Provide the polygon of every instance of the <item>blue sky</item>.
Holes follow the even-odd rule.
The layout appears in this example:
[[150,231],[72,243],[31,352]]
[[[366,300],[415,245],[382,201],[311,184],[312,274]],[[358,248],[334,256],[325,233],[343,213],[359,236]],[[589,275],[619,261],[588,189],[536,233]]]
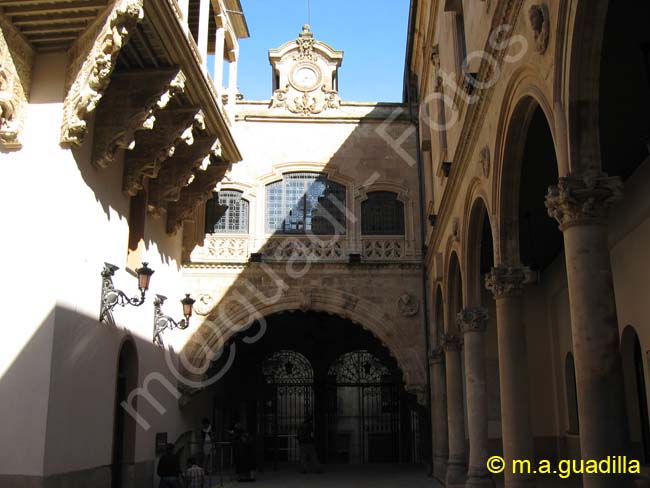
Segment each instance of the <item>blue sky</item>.
[[[409,0],[311,0],[311,26],[316,38],[330,44],[333,48],[345,51],[342,67],[339,72],[339,92],[343,101],[401,101],[408,16]],[[307,0],[241,0],[252,37],[240,41],[240,56],[238,84],[246,99],[263,100],[272,98],[271,70],[268,60],[268,49],[278,47],[285,42],[296,38],[307,18]]]

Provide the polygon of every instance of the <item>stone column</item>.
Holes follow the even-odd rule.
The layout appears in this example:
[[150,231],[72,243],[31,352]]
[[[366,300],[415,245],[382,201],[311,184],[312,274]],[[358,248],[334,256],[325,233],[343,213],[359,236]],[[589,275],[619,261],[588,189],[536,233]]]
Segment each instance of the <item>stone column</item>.
[[208,35],[209,29],[210,0],[200,0],[199,7],[199,15],[198,34],[197,45],[202,58],[203,66],[207,66]]
[[447,461],[449,456],[447,416],[447,396],[445,372],[445,353],[442,347],[438,346],[431,353],[430,358],[432,393],[431,405],[432,409],[433,458],[433,473],[435,478],[442,482],[445,481],[447,466]]
[[447,487],[463,487],[466,480],[466,451],[463,390],[461,356],[462,341],[456,334],[445,334],[442,338],[442,345],[445,351],[447,398],[448,404],[447,408],[449,451],[445,483]]
[[468,308],[457,314],[458,327],[463,334],[466,384],[469,442],[469,467],[466,487],[493,487],[494,483],[490,474],[487,470],[486,463],[489,456],[488,445],[487,390],[485,372],[485,342],[484,337],[488,316],[487,310],[483,308]]
[[221,26],[216,28],[215,41],[214,68],[213,73],[213,81],[219,95],[223,94],[223,76],[224,60],[225,38],[225,28]]
[[[550,187],[546,200],[549,215],[557,220],[563,233],[577,385],[581,454],[583,459],[604,459],[608,456],[628,454],[629,440],[621,359],[619,349],[619,335],[609,249],[608,245],[607,214],[609,207],[621,197],[622,180],[603,174],[571,176],[560,178],[558,185]],[[629,482],[617,476],[583,475],[584,487],[595,488],[628,486]]]
[[507,464],[504,473],[506,488],[530,488],[535,486],[532,476],[523,474],[514,474],[507,468],[513,460],[533,460],[534,453],[530,419],[530,407],[525,327],[523,319],[523,289],[529,273],[528,268],[499,266],[491,270],[486,279],[486,287],[492,292],[496,302],[501,411],[503,453]]
[[234,60],[230,63],[229,70],[229,76],[228,99],[228,108],[230,112],[230,116],[234,118],[234,111],[236,103],[236,99],[238,91],[237,81],[238,69],[238,59],[239,55],[238,50],[234,50]]

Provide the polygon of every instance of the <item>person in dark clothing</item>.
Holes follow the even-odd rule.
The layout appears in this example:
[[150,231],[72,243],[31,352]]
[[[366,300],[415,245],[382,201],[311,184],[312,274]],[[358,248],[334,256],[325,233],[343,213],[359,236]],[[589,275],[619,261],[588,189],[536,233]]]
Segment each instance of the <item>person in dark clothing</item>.
[[180,471],[180,467],[178,459],[174,452],[174,445],[170,443],[166,447],[166,452],[160,458],[157,469],[157,473],[160,478],[159,488],[182,488],[179,479]]
[[301,472],[306,473],[310,472],[317,473],[322,473],[322,469],[318,459],[314,441],[314,426],[312,416],[308,416],[298,430],[297,435],[300,448],[300,456]]
[[236,424],[234,428],[230,433],[233,446],[234,459],[237,477],[238,482],[248,482],[255,481],[256,460],[254,443],[249,433],[245,430],[241,424]]

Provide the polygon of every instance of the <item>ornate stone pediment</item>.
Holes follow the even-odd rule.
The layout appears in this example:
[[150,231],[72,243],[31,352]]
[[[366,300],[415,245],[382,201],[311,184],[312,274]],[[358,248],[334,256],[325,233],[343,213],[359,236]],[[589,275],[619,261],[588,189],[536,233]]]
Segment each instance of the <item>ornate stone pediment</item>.
[[316,115],[330,109],[339,109],[341,102],[337,90],[337,73],[342,60],[342,52],[334,50],[326,44],[316,40],[308,25],[306,24],[296,40],[286,43],[280,49],[270,51],[270,58],[276,77],[276,85],[270,108],[275,109],[285,109],[291,113],[303,116]]
[[4,17],[0,13],[0,147],[6,150],[21,149],[20,134],[23,126],[25,108],[28,102],[32,65],[34,53],[31,47]]
[[94,111],[109,85],[116,61],[121,49],[128,41],[137,24],[144,18],[143,0],[117,0],[103,23],[99,28],[94,38],[88,43],[89,49],[78,48],[88,39],[80,38],[77,43],[78,49],[71,49],[74,58],[71,62],[71,67],[74,79],[69,89],[64,102],[64,115],[62,127],[61,142],[63,146],[81,145],[86,134],[89,115]]

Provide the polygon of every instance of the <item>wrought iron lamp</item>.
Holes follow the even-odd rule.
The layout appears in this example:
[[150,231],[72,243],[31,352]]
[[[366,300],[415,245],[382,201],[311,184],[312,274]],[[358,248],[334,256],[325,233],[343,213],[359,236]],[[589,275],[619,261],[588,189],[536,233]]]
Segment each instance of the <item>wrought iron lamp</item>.
[[167,297],[157,294],[154,303],[154,327],[153,340],[154,344],[161,346],[165,346],[164,345],[161,335],[164,330],[178,328],[182,330],[186,329],[189,325],[189,321],[191,317],[195,300],[190,297],[190,294],[185,294],[185,298],[180,301],[183,308],[183,314],[185,318],[179,321],[176,321],[169,316],[163,314],[161,309]]
[[108,263],[104,263],[104,268],[101,273],[102,279],[101,302],[100,316],[99,317],[100,322],[106,322],[110,316],[112,320],[112,310],[118,305],[125,307],[126,305],[139,306],[143,304],[145,300],[145,295],[150,283],[151,277],[154,271],[148,267],[148,263],[143,262],[141,267],[136,270],[140,295],[129,298],[124,292],[114,287],[112,278],[119,267]]

